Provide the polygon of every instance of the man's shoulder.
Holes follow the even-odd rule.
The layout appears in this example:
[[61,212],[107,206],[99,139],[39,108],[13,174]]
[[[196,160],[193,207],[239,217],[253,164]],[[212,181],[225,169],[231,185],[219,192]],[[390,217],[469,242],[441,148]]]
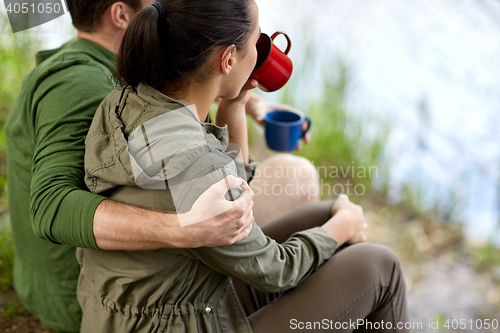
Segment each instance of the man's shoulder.
[[36,55],[37,67],[39,66],[43,67],[65,63],[69,65],[73,63],[87,64],[91,66],[104,66],[107,70],[111,71],[114,69],[115,61],[115,56],[112,52],[97,44],[88,40],[80,39],[76,40],[73,40],[56,49],[40,51]]
[[111,53],[107,51],[103,51],[101,47],[94,43],[87,41],[76,40],[66,44],[59,48],[54,50],[41,51],[37,55],[37,65],[25,80],[32,81],[37,86],[48,79],[56,79],[65,77],[71,74],[72,80],[85,81],[93,80],[95,84],[106,83],[112,84],[111,76],[114,64]]
[[[85,109],[89,114],[93,114],[95,110],[104,97],[115,88],[111,73],[112,53],[103,51],[101,46],[93,46],[90,42],[72,41],[55,50],[43,51],[37,55],[37,66],[24,78],[21,90],[9,114],[9,124],[18,123],[22,125],[28,119],[32,119],[36,116],[50,114],[51,117],[68,112],[76,108]],[[58,105],[58,107],[40,108],[41,105]]]

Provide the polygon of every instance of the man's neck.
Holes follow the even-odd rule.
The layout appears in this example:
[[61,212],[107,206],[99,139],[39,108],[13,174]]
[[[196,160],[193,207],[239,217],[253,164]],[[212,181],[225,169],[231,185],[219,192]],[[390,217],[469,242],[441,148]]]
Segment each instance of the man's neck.
[[99,32],[91,33],[81,31],[77,30],[77,39],[84,39],[89,40],[97,44],[102,46],[112,52],[116,54],[118,51],[120,46],[121,38],[117,36],[114,36],[110,34],[100,33]]

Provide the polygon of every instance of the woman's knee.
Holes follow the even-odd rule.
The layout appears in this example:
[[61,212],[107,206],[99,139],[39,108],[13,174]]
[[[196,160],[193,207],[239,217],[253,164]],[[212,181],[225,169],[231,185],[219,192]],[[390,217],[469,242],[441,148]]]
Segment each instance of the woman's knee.
[[383,245],[371,243],[358,243],[347,247],[342,251],[347,258],[355,267],[356,273],[366,277],[371,280],[377,280],[383,284],[387,284],[392,278],[393,274],[398,274],[402,273],[401,264],[396,254],[389,248]]
[[303,184],[319,186],[319,176],[317,170],[311,162],[305,158],[289,154],[278,154],[264,160],[257,168],[254,179],[262,179],[271,183],[284,184],[296,182],[299,186]]
[[389,268],[400,264],[399,259],[392,249],[386,246],[379,244],[371,243],[363,243],[355,244],[366,260],[381,266]]
[[255,194],[254,199],[254,216],[257,222],[261,227],[273,220],[305,204],[318,201],[320,196],[319,180],[318,173],[312,163],[303,157],[299,157],[289,154],[278,154],[263,161],[256,170],[255,175],[250,185]]

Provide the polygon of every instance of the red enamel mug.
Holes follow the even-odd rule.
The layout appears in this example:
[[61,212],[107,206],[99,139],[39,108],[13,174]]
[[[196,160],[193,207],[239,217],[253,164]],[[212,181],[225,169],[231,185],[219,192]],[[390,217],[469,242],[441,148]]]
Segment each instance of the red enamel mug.
[[[287,83],[291,76],[293,70],[293,66],[292,62],[288,56],[291,46],[291,41],[287,34],[283,32],[275,32],[270,38],[266,33],[262,33],[257,43],[257,49],[258,53],[257,62],[250,79],[256,79],[259,83],[259,88],[267,92],[273,92],[283,87]],[[279,35],[283,35],[287,40],[287,47],[284,53],[272,42]]]

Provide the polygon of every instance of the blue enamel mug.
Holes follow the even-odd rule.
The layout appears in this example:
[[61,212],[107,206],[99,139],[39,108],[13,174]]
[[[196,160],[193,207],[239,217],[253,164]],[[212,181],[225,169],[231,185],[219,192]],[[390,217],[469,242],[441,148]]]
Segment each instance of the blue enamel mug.
[[[311,121],[310,118],[290,111],[280,110],[274,110],[266,114],[264,118],[265,124],[265,134],[266,142],[269,148],[276,151],[288,152],[295,150],[300,139],[302,139],[309,130],[311,125]],[[308,125],[306,131],[302,131],[302,125],[307,119]]]

